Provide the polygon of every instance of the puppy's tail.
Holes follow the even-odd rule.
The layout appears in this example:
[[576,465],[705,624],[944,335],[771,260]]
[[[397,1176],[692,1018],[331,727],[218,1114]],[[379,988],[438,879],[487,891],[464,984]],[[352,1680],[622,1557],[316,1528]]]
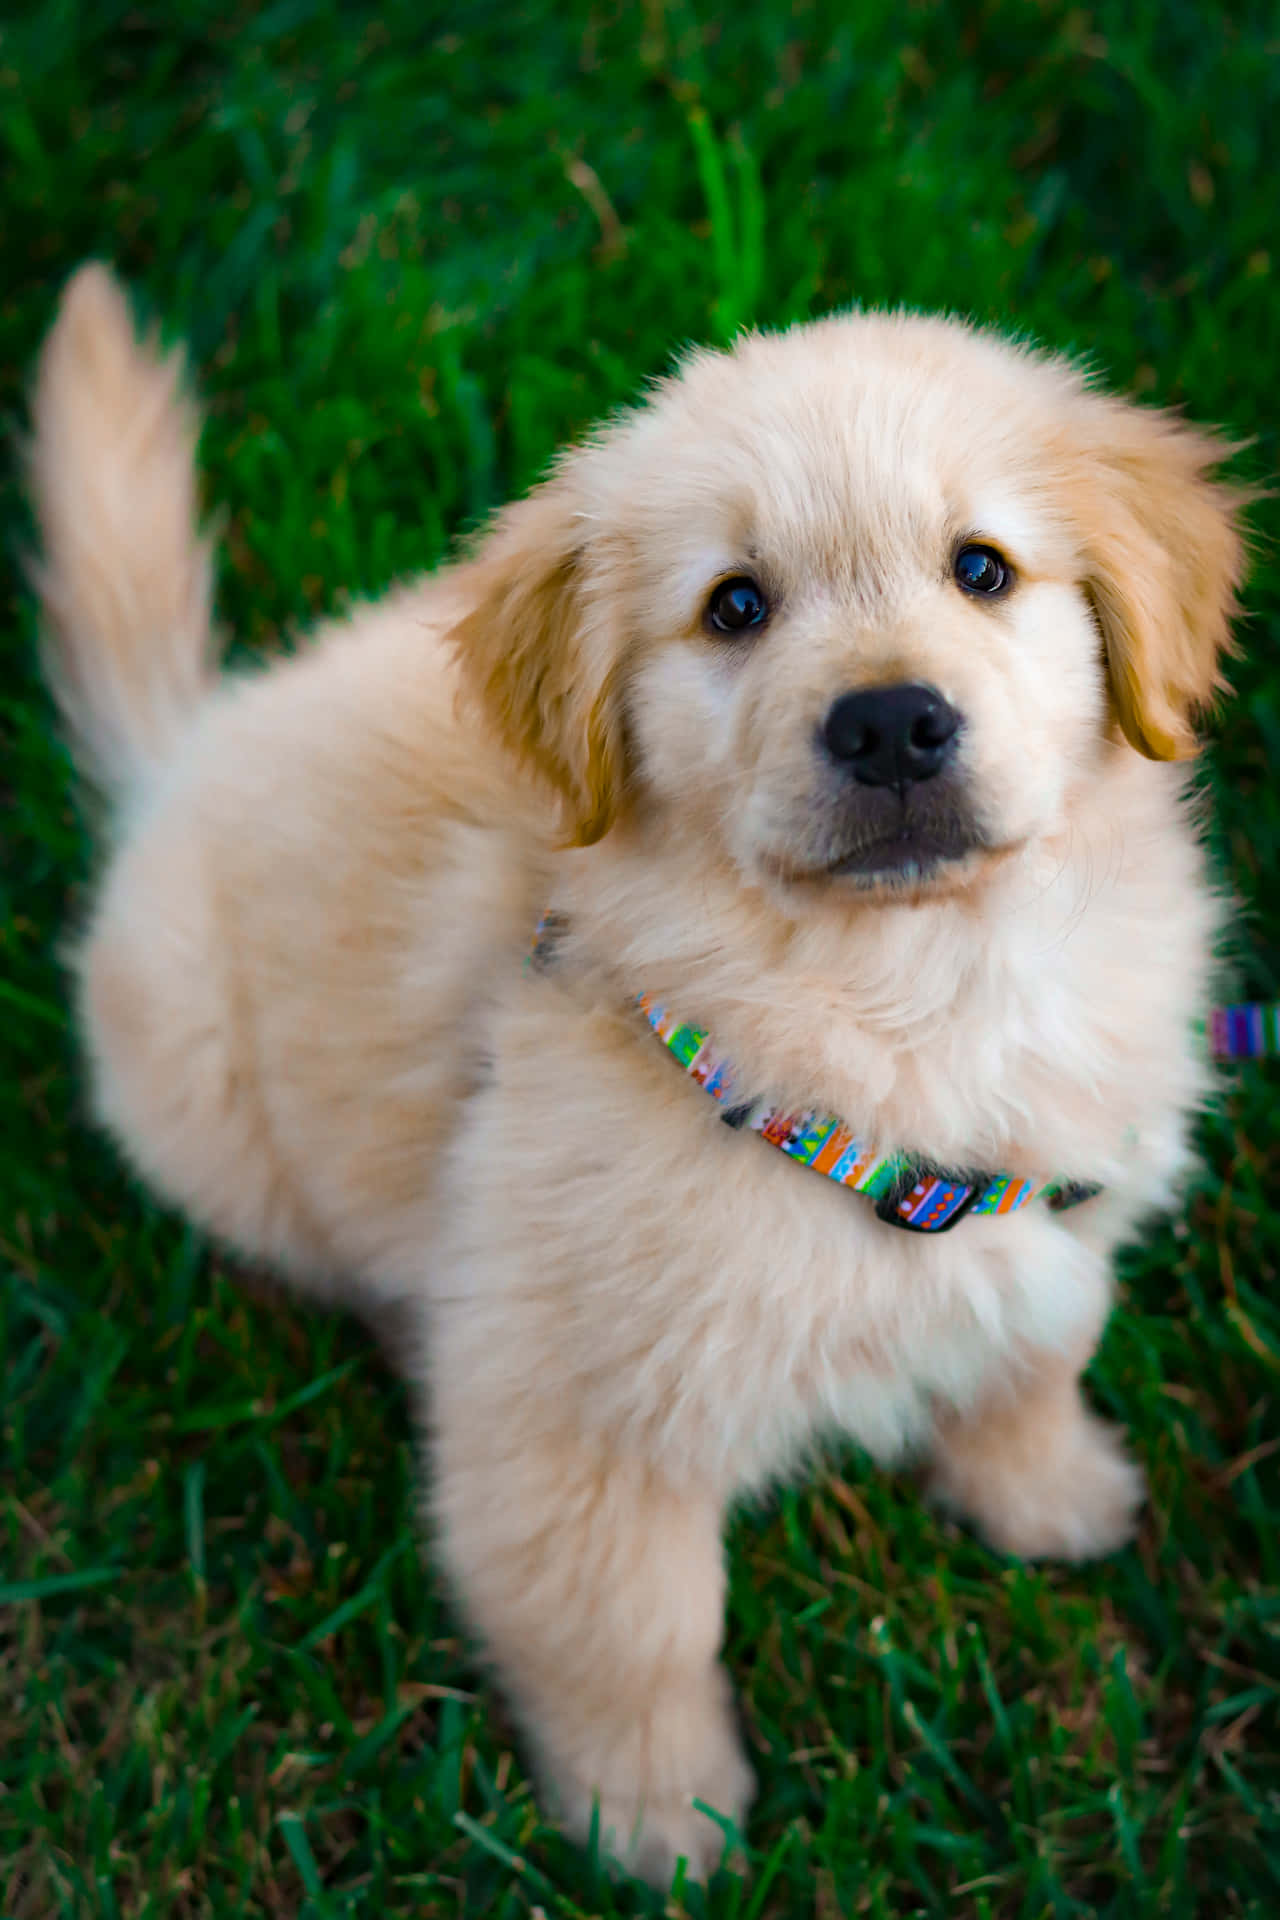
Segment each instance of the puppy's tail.
[[216,678],[217,654],[211,619],[211,550],[199,531],[194,457],[200,422],[183,390],[181,353],[166,355],[136,333],[122,288],[106,267],[93,262],[79,269],[67,287],[38,365],[27,466],[44,554],[31,570],[42,603],[45,670],[84,775],[111,801],[129,798],[166,762]]

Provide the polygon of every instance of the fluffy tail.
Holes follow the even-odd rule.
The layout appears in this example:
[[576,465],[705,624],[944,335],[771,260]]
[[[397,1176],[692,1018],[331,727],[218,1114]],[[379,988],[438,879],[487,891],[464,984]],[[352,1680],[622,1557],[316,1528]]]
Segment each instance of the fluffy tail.
[[194,457],[200,422],[182,388],[182,354],[164,355],[136,334],[123,290],[106,267],[91,262],[72,277],[41,356],[32,405],[33,435],[28,451],[30,482],[44,551],[32,574],[43,605],[45,670],[84,774],[111,799],[125,799],[165,762],[215,679],[218,659],[211,622],[210,543],[199,534]]

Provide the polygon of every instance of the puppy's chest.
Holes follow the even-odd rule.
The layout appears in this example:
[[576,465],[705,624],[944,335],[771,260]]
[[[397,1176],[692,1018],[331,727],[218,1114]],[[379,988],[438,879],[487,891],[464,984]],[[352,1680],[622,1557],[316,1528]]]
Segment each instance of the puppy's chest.
[[698,1055],[689,1057],[701,1028],[673,1024],[665,1013],[659,1036],[692,1080],[720,1099],[725,1118],[817,1172],[848,1185],[850,1158],[900,1159],[926,1167],[1043,1180],[1055,1176],[1087,1182],[1110,1177],[1137,1141],[1152,1090],[1128,1078],[1105,1038],[1090,1028],[1087,1009],[1005,1003],[994,1007],[977,997],[898,1029],[838,1007],[815,1015],[811,1032],[788,1049],[773,1042],[737,1053],[720,1049],[712,1030]]
[[[874,1201],[797,1162],[760,1134],[722,1124],[720,1103],[649,1028],[639,1007],[585,1007],[570,983],[528,976],[496,1032],[495,1078],[473,1102],[458,1149],[457,1182],[474,1184],[478,1204],[466,1216],[486,1273],[503,1271],[504,1313],[528,1316],[530,1351],[544,1337],[576,1382],[587,1423],[662,1430],[669,1442],[718,1473],[729,1449],[747,1479],[774,1471],[824,1427],[839,1426],[886,1456],[922,1429],[937,1396],[965,1400],[1009,1348],[1026,1341],[1061,1344],[1093,1310],[1100,1268],[1059,1221],[1038,1203],[1005,1220],[966,1218],[944,1236],[908,1233],[880,1219]],[[465,1235],[449,1265],[458,1271],[467,1250]]]
[[856,1063],[847,1077],[847,1090],[833,1089],[839,1103],[852,1109],[857,1124],[883,1146],[918,1153],[945,1166],[1009,1172],[1030,1178],[1058,1174],[1084,1180],[1098,1177],[1100,1157],[1110,1162],[1123,1141],[1134,1136],[1138,1114],[1097,1033],[1089,1006],[1068,993],[1041,997],[1010,992],[973,994],[924,1023],[926,1031],[872,1036],[861,1042],[873,1064],[864,1077]]
[[616,1348],[622,1400],[640,1423],[679,1426],[682,1444],[713,1458],[731,1435],[736,1459],[759,1461],[745,1477],[772,1472],[825,1427],[849,1432],[880,1457],[892,1457],[924,1430],[938,1397],[964,1403],[1010,1350],[1023,1343],[1065,1345],[1095,1313],[1101,1269],[1056,1219],[1038,1204],[1008,1218],[965,1218],[947,1235],[917,1234],[888,1223],[871,1195],[838,1184],[759,1134],[722,1125],[713,1099],[658,1055],[640,1075],[602,1056],[575,1141],[574,1176],[590,1166],[598,1207],[587,1253],[581,1229],[571,1256],[582,1287],[574,1306],[593,1323],[592,1367]]
[[1141,1158],[1195,1092],[1193,1021],[1200,990],[1200,966],[1117,938],[1110,947],[1096,938],[1059,949],[1027,940],[979,952],[948,979],[947,956],[924,956],[916,978],[905,968],[896,1003],[884,982],[872,994],[840,993],[817,1005],[807,1048],[793,1035],[789,1048],[769,1045],[765,1072],[781,1089],[811,1081],[811,1104],[831,1107],[878,1147],[915,1154],[946,1167],[1113,1183]]

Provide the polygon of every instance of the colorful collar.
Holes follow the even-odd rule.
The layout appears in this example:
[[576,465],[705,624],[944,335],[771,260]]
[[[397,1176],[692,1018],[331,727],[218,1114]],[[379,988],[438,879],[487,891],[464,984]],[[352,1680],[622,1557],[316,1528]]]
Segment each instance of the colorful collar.
[[[707,1030],[684,1023],[645,994],[636,1001],[653,1032],[695,1083],[722,1105],[721,1119],[732,1128],[750,1130],[791,1159],[874,1201],[879,1218],[896,1228],[923,1233],[946,1232],[965,1216],[1008,1216],[1039,1197],[1054,1211],[1064,1211],[1096,1196],[1102,1187],[1065,1178],[947,1169],[910,1153],[880,1150],[859,1139],[839,1116],[810,1110],[789,1110],[741,1097],[725,1104],[737,1076],[731,1063],[713,1047]],[[1218,1058],[1280,1057],[1280,1004],[1254,1004],[1213,1009],[1206,1032],[1211,1053]],[[527,964],[545,970],[565,927],[564,917],[548,911],[539,923]]]
[[1207,1026],[1207,1038],[1211,1054],[1218,1059],[1254,1059],[1280,1056],[1280,1002],[1272,1003],[1250,1003],[1213,1008]]
[[[997,1216],[1010,1215],[1039,1196],[1053,1209],[1062,1211],[1093,1197],[1102,1190],[1096,1185],[1061,1179],[945,1169],[916,1155],[879,1149],[859,1139],[840,1117],[811,1110],[791,1111],[759,1101],[739,1101],[724,1107],[721,1118],[732,1127],[750,1130],[795,1161],[874,1201],[880,1219],[898,1228],[921,1233],[946,1232],[967,1214]],[[638,1003],[655,1035],[696,1083],[723,1104],[735,1077],[731,1064],[713,1050],[706,1031],[684,1024],[643,995]]]

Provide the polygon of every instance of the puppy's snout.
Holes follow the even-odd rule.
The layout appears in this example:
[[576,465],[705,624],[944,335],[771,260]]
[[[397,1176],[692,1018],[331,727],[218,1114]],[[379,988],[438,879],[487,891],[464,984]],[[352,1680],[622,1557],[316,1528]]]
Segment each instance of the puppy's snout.
[[942,770],[953,752],[963,716],[934,689],[923,685],[907,684],[848,692],[835,699],[821,726],[821,738],[828,753],[860,783],[873,786],[900,786],[929,779]]

